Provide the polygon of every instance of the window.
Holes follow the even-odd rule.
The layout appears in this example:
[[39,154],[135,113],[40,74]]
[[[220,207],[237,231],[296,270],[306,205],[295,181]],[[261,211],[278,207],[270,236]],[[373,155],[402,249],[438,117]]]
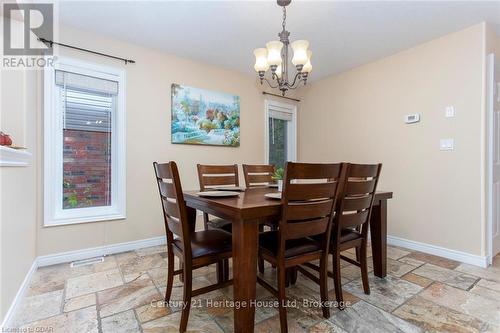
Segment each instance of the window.
[[88,63],[61,58],[54,67],[45,69],[44,86],[45,107],[44,114],[44,131],[45,135],[44,148],[44,209],[45,225],[56,225],[98,221],[125,218],[125,126],[124,71],[120,69],[104,67]]
[[284,167],[287,161],[296,161],[296,106],[271,101],[266,101],[266,159],[267,163],[275,165],[277,167]]

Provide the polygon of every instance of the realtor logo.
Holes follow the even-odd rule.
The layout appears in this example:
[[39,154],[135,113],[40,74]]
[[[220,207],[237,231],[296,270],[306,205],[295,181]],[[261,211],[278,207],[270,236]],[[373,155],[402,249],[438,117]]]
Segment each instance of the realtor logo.
[[[37,41],[38,37],[42,37],[49,40],[53,40],[54,23],[53,4],[45,3],[3,3],[4,18],[3,31],[3,52],[5,56],[24,56],[47,55],[52,55],[52,49]],[[24,24],[24,28],[20,30],[13,28],[13,24]],[[20,22],[15,18],[23,18],[24,22]]]

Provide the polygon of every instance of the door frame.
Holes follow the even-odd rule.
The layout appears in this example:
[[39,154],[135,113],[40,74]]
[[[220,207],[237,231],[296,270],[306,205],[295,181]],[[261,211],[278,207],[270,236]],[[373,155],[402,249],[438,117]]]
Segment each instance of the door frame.
[[297,106],[293,104],[289,104],[275,101],[270,99],[265,99],[264,125],[265,131],[265,152],[264,159],[265,163],[269,164],[269,139],[268,135],[269,131],[269,114],[270,109],[275,109],[278,111],[289,113],[292,115],[291,133],[288,133],[288,137],[292,144],[291,151],[289,147],[288,153],[289,155],[287,160],[295,162],[297,159]]
[[[486,246],[487,265],[491,265],[493,257],[493,228],[494,218],[493,214],[494,210],[493,195],[493,182],[494,140],[495,136],[494,129],[494,108],[495,89],[500,89],[495,81],[495,65],[500,65],[495,63],[495,53],[489,53],[486,58],[486,123],[487,136],[486,161],[486,170],[487,174],[486,181],[486,190],[487,196],[486,200],[487,208]],[[497,94],[500,93],[498,90]]]

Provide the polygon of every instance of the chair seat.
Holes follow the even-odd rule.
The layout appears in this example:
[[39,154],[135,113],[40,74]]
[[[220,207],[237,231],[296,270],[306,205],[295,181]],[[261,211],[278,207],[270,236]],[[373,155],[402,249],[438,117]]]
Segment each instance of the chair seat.
[[223,230],[229,233],[233,232],[232,231],[232,223],[229,221],[225,220],[221,218],[213,217],[211,217],[208,222],[207,224],[209,228],[209,230]]
[[361,233],[351,229],[343,229],[342,228],[341,233],[340,243],[345,243],[354,240],[359,239],[363,238],[362,237]]
[[[191,241],[192,255],[193,259],[205,256],[211,256],[226,252],[230,252],[232,248],[232,238],[231,234],[221,230],[205,230],[194,232],[191,236]],[[179,250],[182,249],[182,243],[180,239],[176,239],[173,243]]]
[[[311,252],[320,251],[321,249],[321,244],[313,239],[307,238],[299,238],[301,239],[287,240],[285,246],[285,257],[288,258]],[[265,251],[277,257],[279,244],[278,241],[278,231],[269,231],[259,234],[259,245],[261,251]]]

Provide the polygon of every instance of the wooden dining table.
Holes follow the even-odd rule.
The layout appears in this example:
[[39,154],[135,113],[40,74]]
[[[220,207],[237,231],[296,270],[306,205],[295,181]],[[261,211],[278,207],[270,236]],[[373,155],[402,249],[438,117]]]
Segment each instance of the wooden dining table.
[[[235,306],[234,311],[234,332],[249,333],[254,332],[255,307],[257,271],[259,224],[267,220],[279,218],[281,210],[281,201],[267,198],[264,194],[278,192],[275,188],[263,187],[247,189],[235,197],[216,198],[212,197],[202,197],[196,194],[199,191],[188,191],[183,194],[189,211],[187,215],[196,216],[196,209],[232,222],[233,270],[233,290]],[[376,193],[370,224],[372,255],[375,275],[382,278],[386,276],[387,220],[387,200],[392,198],[392,192],[381,191]]]

